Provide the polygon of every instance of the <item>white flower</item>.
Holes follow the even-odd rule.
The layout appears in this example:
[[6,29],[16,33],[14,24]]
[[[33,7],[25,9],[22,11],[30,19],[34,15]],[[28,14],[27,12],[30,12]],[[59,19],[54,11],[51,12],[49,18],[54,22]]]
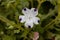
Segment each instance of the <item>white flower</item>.
[[25,15],[21,15],[19,16],[19,20],[21,23],[25,23],[25,26],[29,28],[32,28],[34,24],[39,24],[40,19],[37,17],[36,17],[38,14],[38,10],[35,8],[27,9],[29,8],[24,8],[22,11],[22,13]]

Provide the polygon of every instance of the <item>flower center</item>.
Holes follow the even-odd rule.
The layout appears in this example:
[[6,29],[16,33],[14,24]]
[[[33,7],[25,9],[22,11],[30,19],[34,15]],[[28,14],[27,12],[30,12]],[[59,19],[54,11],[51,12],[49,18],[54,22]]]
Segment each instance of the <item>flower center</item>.
[[28,18],[31,19],[31,17]]
[[29,17],[29,20],[33,18],[31,17]]

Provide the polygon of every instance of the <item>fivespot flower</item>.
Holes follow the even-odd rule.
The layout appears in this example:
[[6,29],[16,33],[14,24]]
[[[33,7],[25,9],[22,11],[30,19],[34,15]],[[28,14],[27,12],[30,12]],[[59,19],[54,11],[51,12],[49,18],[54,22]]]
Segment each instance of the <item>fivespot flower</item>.
[[24,27],[32,28],[34,24],[39,24],[40,20],[40,18],[36,17],[38,14],[38,10],[35,8],[27,9],[29,8],[25,8],[21,10],[23,11],[21,12],[25,15],[20,15],[19,17],[19,21],[22,23],[26,23],[24,25],[26,26]]

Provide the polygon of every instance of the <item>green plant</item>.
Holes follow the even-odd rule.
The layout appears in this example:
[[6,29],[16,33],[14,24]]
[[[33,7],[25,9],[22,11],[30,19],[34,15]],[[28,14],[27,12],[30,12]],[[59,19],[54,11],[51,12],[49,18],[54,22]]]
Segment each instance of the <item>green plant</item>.
[[[60,38],[60,36],[57,37],[57,35],[60,35],[60,0],[0,0],[0,40],[31,40],[31,35],[33,35],[33,32],[39,32],[39,39],[38,40],[48,40],[51,39],[52,40],[54,36],[56,40],[58,40],[57,38],[59,37]],[[39,11],[38,11],[38,15],[37,15],[41,20],[40,20],[40,24],[37,25],[34,25],[34,27],[33,28],[25,28],[25,26],[22,23],[19,22],[19,15],[21,15],[22,14],[22,10],[24,7],[31,8],[33,7],[33,8],[37,8]],[[59,40],[60,40],[60,39]]]

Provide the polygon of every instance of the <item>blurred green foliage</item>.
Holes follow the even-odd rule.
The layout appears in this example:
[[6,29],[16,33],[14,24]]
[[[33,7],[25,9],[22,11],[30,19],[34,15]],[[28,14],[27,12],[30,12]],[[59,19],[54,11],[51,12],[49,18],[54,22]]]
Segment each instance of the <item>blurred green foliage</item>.
[[[60,0],[0,0],[0,40],[31,40],[31,35],[33,35],[33,32],[39,32],[39,39],[37,40],[52,40],[53,37],[55,37],[55,40],[60,40],[60,35],[59,37],[60,33]],[[34,27],[32,28],[25,28],[24,24],[21,24],[19,21],[19,15],[23,14],[22,13],[22,9],[25,7],[29,8],[29,9],[33,7],[38,9],[39,11],[38,10],[38,15],[37,15],[41,20],[39,24],[40,25],[34,25]]]

